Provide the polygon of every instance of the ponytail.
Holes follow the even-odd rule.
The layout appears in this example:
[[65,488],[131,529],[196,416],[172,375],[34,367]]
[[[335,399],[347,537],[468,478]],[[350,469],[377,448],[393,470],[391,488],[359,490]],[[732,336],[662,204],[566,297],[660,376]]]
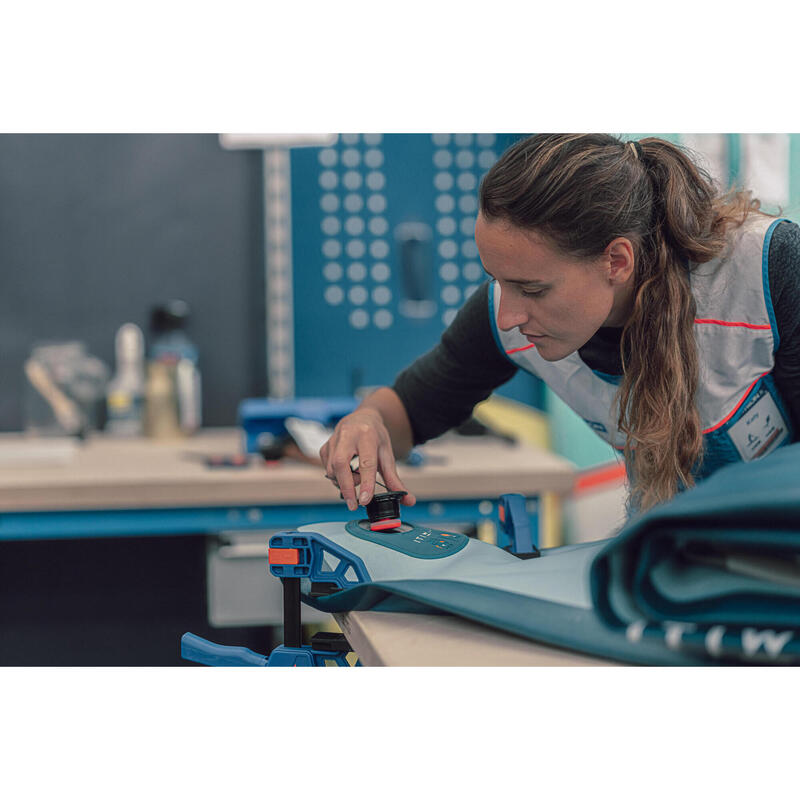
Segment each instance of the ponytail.
[[652,219],[635,275],[635,300],[632,314],[623,329],[621,348],[624,374],[619,391],[619,427],[626,435],[625,456],[631,481],[631,507],[644,510],[673,496],[679,489],[692,486],[703,455],[703,431],[695,401],[699,378],[699,360],[694,332],[695,304],[689,280],[691,265],[709,262],[725,249],[728,227],[742,223],[750,211],[759,209],[744,192],[718,198],[709,177],[680,147],[654,137],[639,141],[642,165],[653,188]]

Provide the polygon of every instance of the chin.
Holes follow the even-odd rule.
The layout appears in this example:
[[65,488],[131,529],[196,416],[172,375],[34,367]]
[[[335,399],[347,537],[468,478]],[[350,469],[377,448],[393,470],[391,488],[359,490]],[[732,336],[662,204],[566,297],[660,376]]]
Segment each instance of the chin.
[[576,350],[562,347],[558,347],[550,345],[545,345],[543,348],[540,344],[537,348],[538,353],[545,361],[552,362],[561,360],[572,354]]

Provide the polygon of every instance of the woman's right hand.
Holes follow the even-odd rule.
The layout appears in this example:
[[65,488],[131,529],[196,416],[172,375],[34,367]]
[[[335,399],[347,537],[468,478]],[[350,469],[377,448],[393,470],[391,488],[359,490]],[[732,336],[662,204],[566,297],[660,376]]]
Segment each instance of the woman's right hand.
[[[379,472],[387,489],[391,491],[407,491],[397,473],[392,444],[389,433],[379,412],[369,407],[360,407],[339,421],[331,437],[320,449],[320,456],[328,478],[337,485],[350,511],[355,511],[359,504],[364,505],[370,502],[375,492],[376,477]],[[407,506],[415,505],[416,499],[410,492],[401,500]],[[354,456],[358,456],[358,471],[354,472],[350,467]]]

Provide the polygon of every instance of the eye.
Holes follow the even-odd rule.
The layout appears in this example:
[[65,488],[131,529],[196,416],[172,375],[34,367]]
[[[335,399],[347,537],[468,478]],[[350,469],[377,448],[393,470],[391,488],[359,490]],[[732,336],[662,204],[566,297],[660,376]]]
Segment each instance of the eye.
[[520,292],[524,297],[540,297],[546,293],[546,289],[532,290],[525,290],[521,289]]

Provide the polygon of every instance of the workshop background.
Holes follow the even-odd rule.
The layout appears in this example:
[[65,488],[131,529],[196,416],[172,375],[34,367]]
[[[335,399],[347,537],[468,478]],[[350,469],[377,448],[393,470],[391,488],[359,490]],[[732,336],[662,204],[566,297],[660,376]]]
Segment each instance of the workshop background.
[[[0,361],[0,431],[21,431],[27,427],[25,363],[34,348],[48,342],[78,341],[113,374],[115,334],[123,323],[135,323],[149,336],[152,307],[180,298],[189,308],[186,332],[197,347],[202,384],[202,422],[205,427],[234,427],[243,398],[340,397],[390,382],[402,367],[431,347],[484,276],[473,237],[479,180],[519,133],[346,134],[303,137],[240,135],[0,135],[0,260],[5,278],[0,304],[3,357]],[[183,536],[0,543],[0,664],[180,664],[176,641],[185,629],[223,642],[269,649],[274,631],[261,625],[215,628],[208,620],[206,536]],[[750,186],[768,207],[795,218],[800,205],[800,134],[658,134],[698,150],[719,182]],[[586,514],[616,513],[622,483],[613,452],[536,380],[521,373],[497,393],[541,422],[540,440],[583,470],[593,491],[565,512],[564,524],[578,529]]]

